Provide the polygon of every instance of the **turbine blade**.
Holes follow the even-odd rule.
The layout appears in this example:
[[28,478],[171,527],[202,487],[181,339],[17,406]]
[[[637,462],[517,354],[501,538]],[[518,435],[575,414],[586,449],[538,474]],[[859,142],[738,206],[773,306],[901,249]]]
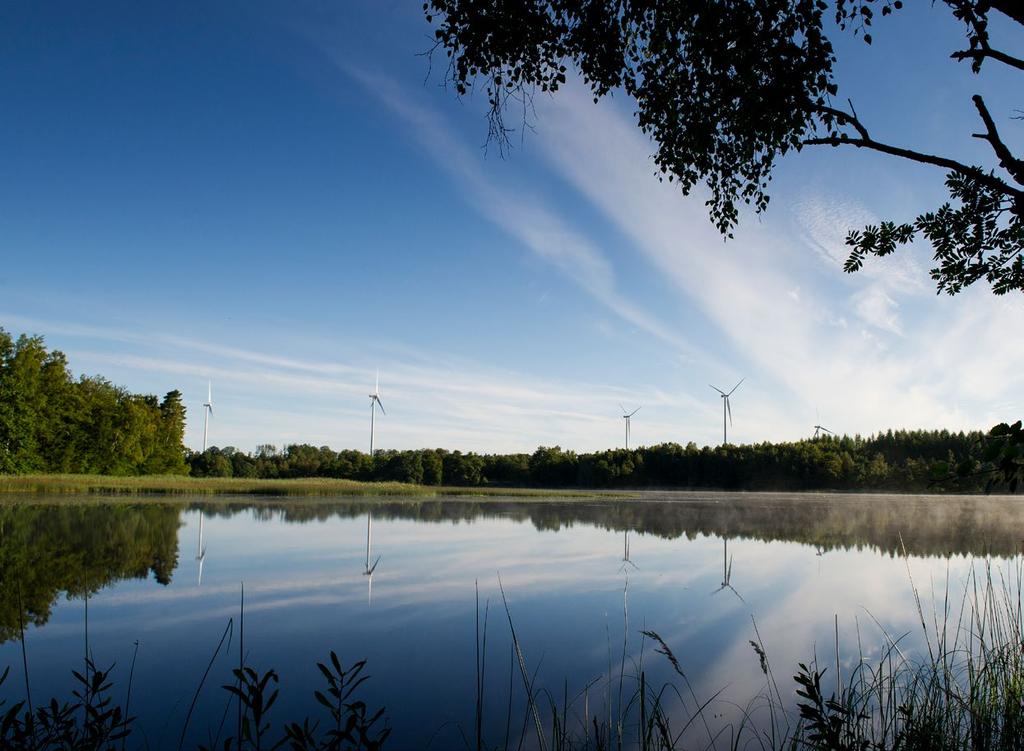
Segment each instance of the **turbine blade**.
[[724,397],[725,393],[722,390],[710,384],[709,385],[709,386],[719,393],[723,395]]
[[620,408],[623,413],[624,417],[627,413],[627,411],[625,408],[622,404],[623,403],[619,403]]
[[728,394],[729,396],[744,382],[745,378],[744,376]]
[[629,414],[629,417],[631,417],[637,413],[642,407],[641,405],[641,407],[637,407],[633,412]]
[[366,575],[372,575],[376,568],[379,563],[381,557],[379,555],[371,566],[366,573]]
[[375,385],[375,389],[374,393],[379,395],[379,367],[376,372]]
[[380,408],[382,413],[382,414],[386,415],[386,413],[384,409],[381,401],[379,397],[375,395],[374,399]]
[[730,427],[733,423],[731,411],[731,407],[730,400],[726,396],[725,402],[728,415],[729,419]]

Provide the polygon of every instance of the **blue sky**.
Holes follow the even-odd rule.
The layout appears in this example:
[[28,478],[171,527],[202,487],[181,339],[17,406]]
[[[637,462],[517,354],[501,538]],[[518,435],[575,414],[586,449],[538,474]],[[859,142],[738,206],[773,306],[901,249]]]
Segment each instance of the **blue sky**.
[[[584,450],[622,444],[618,403],[644,406],[632,423],[633,443],[721,441],[721,406],[709,383],[727,387],[746,377],[734,400],[734,442],[792,439],[809,434],[817,418],[837,431],[868,433],[891,427],[984,427],[1022,413],[1021,297],[997,298],[981,287],[955,298],[935,296],[926,247],[872,264],[853,277],[841,273],[845,231],[880,218],[906,219],[942,200],[941,171],[875,156],[830,149],[804,151],[780,163],[767,215],[745,216],[734,241],[724,243],[706,219],[701,191],[688,198],[654,180],[650,145],[633,125],[630,103],[620,96],[594,105],[577,82],[553,98],[538,98],[534,126],[506,159],[487,148],[481,98],[455,99],[419,54],[431,44],[418,2],[349,1],[328,3],[6,3],[0,11],[0,147],[0,325],[11,331],[37,333],[68,354],[75,373],[99,373],[138,392],[183,391],[190,412],[186,444],[201,444],[201,406],[212,379],[215,409],[210,442],[243,448],[300,441],[366,449],[369,394],[378,367],[387,416],[378,420],[378,447],[440,446],[477,451],[527,450],[553,444]],[[941,9],[922,4],[879,23],[873,47],[841,39],[841,88],[877,137],[989,164],[968,98],[982,92],[1012,143],[1024,146],[1020,121],[1010,120],[1020,82],[994,66],[979,79],[947,58],[962,34]]]

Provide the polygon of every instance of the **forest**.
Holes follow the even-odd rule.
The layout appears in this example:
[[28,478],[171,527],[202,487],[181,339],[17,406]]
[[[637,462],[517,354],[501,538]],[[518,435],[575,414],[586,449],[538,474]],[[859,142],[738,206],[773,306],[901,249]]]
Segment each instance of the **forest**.
[[66,473],[123,475],[188,473],[183,445],[185,410],[180,392],[170,391],[161,401],[154,396],[133,394],[96,375],[73,378],[65,355],[57,350],[48,352],[41,337],[21,335],[17,339],[0,327],[0,473]]
[[427,485],[574,488],[716,488],[734,490],[887,490],[894,491],[983,490],[984,476],[970,476],[943,484],[935,479],[949,474],[948,467],[976,454],[985,436],[980,432],[901,430],[866,436],[826,436],[792,442],[698,447],[694,442],[580,453],[557,446],[537,448],[533,453],[484,454],[436,449],[376,451],[372,457],[362,451],[296,444],[281,448],[263,444],[252,453],[229,447],[213,447],[203,452],[190,451],[183,445],[186,411],[180,391],[171,391],[163,397],[135,394],[98,376],[73,377],[63,352],[48,351],[41,337],[21,335],[16,339],[0,327],[0,474],[50,473],[120,475],[173,475],[280,479],[322,477],[367,481],[394,481]]
[[829,436],[792,442],[698,447],[695,443],[665,443],[646,447],[579,453],[559,447],[540,447],[532,453],[480,454],[438,449],[377,451],[372,458],[364,452],[298,444],[279,449],[265,444],[252,454],[229,447],[189,453],[187,460],[194,476],[265,478],[331,477],[364,481],[394,481],[430,485],[571,488],[693,488],[743,490],[805,490],[976,491],[985,488],[982,476],[940,481],[948,466],[975,452],[983,437],[982,432],[899,431],[884,432],[870,437]]

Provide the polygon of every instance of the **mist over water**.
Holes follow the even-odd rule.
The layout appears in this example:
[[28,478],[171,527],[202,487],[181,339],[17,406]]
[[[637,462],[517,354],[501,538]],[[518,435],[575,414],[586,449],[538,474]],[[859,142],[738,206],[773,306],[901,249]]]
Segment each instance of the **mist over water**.
[[[131,711],[139,717],[138,735],[152,748],[176,748],[189,704],[230,619],[231,647],[216,658],[187,732],[192,742],[209,742],[222,721],[228,697],[222,689],[238,659],[240,590],[245,583],[244,646],[247,664],[280,673],[282,694],[271,718],[276,724],[319,713],[310,693],[320,684],[316,665],[334,649],[345,664],[367,658],[370,678],[360,696],[373,707],[385,705],[394,731],[388,747],[463,748],[473,728],[477,623],[486,624],[484,727],[489,744],[502,745],[508,716],[511,643],[498,577],[530,672],[559,700],[590,687],[577,703],[600,715],[617,701],[620,679],[629,694],[634,668],[642,666],[650,683],[673,680],[672,667],[639,632],[654,629],[672,649],[700,699],[721,691],[711,720],[723,723],[765,689],[765,679],[750,643],[759,633],[784,697],[792,698],[791,676],[800,661],[835,665],[835,626],[838,617],[841,670],[857,661],[858,641],[868,657],[904,633],[903,650],[922,644],[911,580],[921,592],[930,618],[931,603],[959,602],[970,575],[990,560],[995,570],[1012,575],[1024,532],[1020,502],[996,497],[647,493],[638,500],[429,500],[406,502],[358,499],[119,501],[111,503],[28,500],[0,508],[0,665],[13,667],[2,694],[10,700],[23,696],[19,621],[23,619],[33,696],[68,695],[87,648],[101,668],[115,663],[115,700],[122,701],[129,666],[138,641]],[[512,746],[525,731],[522,678],[513,672]]]

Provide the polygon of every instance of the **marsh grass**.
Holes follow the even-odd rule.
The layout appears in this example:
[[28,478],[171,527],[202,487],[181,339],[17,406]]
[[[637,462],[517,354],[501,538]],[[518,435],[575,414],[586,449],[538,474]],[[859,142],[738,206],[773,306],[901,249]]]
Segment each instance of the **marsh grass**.
[[971,749],[979,751],[1024,749],[1024,619],[1022,615],[1022,568],[1019,561],[1008,571],[995,571],[989,561],[973,568],[959,603],[951,602],[948,578],[942,600],[927,613],[916,585],[911,587],[925,648],[909,655],[899,646],[904,639],[885,636],[885,645],[876,659],[868,659],[862,652],[845,685],[827,697],[821,683],[825,672],[802,664],[796,677],[801,724],[793,741],[812,749],[900,751]]
[[442,496],[595,498],[624,497],[628,494],[593,491],[551,490],[531,488],[436,486],[417,485],[395,482],[364,482],[330,478],[280,479],[202,478],[172,475],[124,476],[55,474],[0,475],[0,494],[72,494],[197,495],[339,496],[431,497]]
[[[638,629],[639,651],[629,652],[628,582],[623,592],[623,643],[616,665],[609,633],[607,671],[570,692],[568,679],[557,689],[538,687],[539,664],[531,666],[500,579],[499,588],[509,630],[508,695],[489,697],[484,688],[498,684],[487,679],[489,603],[476,599],[475,688],[471,728],[459,727],[465,751],[624,751],[674,751],[678,749],[858,751],[1016,751],[1024,749],[1024,613],[1022,609],[1023,562],[1017,558],[1007,570],[995,569],[987,559],[974,565],[959,597],[952,599],[948,573],[944,591],[927,607],[908,567],[913,603],[922,637],[918,648],[903,650],[909,634],[892,637],[877,620],[872,627],[881,635],[881,649],[866,654],[858,624],[854,666],[841,675],[841,644],[836,620],[834,657],[799,665],[790,690],[781,690],[756,622],[749,645],[764,682],[761,690],[743,706],[731,703],[722,692],[700,697],[688,678],[685,663],[654,629]],[[334,651],[318,666],[325,687],[312,693],[310,706],[319,710],[319,716],[279,721],[273,715],[280,680],[275,670],[260,671],[247,657],[244,639],[245,607],[244,589],[238,615],[238,657],[221,688],[225,702],[221,725],[201,749],[219,751],[287,748],[299,751],[378,751],[392,733],[384,708],[372,709],[358,695],[368,678],[365,660],[345,665]],[[0,699],[0,748],[16,751],[123,751],[134,746],[134,718],[128,714],[134,658],[124,708],[110,701],[112,668],[99,669],[87,648],[84,673],[72,671],[77,686],[70,701],[31,705],[27,656],[23,661],[25,699],[7,707]],[[219,670],[235,636],[234,619],[230,619],[199,680],[178,743],[184,749],[190,717],[212,673]],[[485,717],[497,705],[501,723],[487,725]],[[225,721],[233,713],[233,732],[222,739]],[[654,684],[649,676],[667,671],[670,679]],[[0,674],[0,687],[9,678],[9,669]],[[654,671],[649,660],[664,661]]]

